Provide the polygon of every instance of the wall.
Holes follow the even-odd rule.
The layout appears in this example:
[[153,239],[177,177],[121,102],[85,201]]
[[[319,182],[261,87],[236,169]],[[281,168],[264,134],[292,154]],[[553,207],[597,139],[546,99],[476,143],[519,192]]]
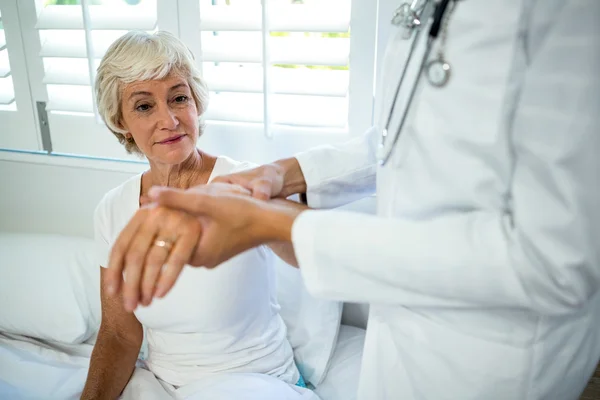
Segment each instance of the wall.
[[[50,233],[93,237],[92,217],[95,206],[109,189],[116,186],[131,176],[134,172],[122,172],[64,165],[52,165],[28,161],[0,160],[0,230],[4,231]],[[21,156],[26,159],[31,157]]]

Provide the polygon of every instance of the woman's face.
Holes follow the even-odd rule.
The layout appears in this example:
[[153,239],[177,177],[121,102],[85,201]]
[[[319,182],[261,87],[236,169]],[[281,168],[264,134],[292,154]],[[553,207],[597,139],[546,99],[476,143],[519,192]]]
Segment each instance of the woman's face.
[[161,80],[155,80],[135,82],[125,86],[122,95],[122,126],[133,138],[138,147],[150,161],[170,165],[179,164],[186,160],[195,149],[198,133],[198,111],[189,86],[185,78],[172,74]]

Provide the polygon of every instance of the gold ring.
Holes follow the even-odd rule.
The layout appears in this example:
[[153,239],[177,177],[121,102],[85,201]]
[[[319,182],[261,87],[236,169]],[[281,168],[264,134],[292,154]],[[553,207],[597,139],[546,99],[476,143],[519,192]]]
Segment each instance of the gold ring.
[[173,246],[173,242],[171,241],[158,239],[154,241],[154,245],[163,248],[168,252],[170,252]]

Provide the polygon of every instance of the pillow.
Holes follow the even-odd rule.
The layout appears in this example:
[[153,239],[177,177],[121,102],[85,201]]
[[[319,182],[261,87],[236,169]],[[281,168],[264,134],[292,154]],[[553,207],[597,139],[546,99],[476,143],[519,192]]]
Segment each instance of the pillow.
[[82,343],[97,331],[100,319],[99,290],[99,267],[94,268],[95,245],[91,239],[69,237],[56,235],[0,233],[0,331],[42,339],[72,344]]
[[[281,306],[280,313],[288,328],[288,339],[293,347],[297,365],[305,380],[316,387],[323,381],[334,350],[342,317],[343,302],[315,298],[308,291],[301,276],[300,270],[292,267],[277,258],[278,299]],[[337,209],[361,213],[374,214],[376,210],[376,198],[372,196],[338,207]]]
[[356,400],[359,383],[363,350],[366,333],[364,329],[351,326],[342,325],[340,330],[335,348],[325,380],[321,384],[315,391],[322,400]]
[[307,290],[299,269],[292,267],[276,257],[275,265],[277,277],[277,290],[278,300],[281,307],[280,314],[288,329],[287,337],[294,351],[295,361],[305,381],[316,387],[321,383],[325,376],[332,355],[334,350],[339,330],[343,306],[342,302],[314,298]]

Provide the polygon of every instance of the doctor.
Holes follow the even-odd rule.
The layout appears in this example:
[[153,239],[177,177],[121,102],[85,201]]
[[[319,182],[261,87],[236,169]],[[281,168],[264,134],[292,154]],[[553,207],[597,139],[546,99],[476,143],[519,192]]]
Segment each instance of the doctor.
[[[160,220],[153,231],[139,232],[140,221],[132,220],[115,246],[110,263],[114,288],[118,289],[122,269],[142,267],[124,264],[131,254],[148,251],[130,245],[134,236],[149,233],[160,239],[176,238],[165,269],[179,269],[183,263],[211,267],[253,246],[274,241],[291,243],[307,286],[317,296],[371,304],[358,399],[489,400],[577,399],[600,358],[600,2],[596,0],[465,0],[444,2],[443,18],[433,1],[399,9],[393,20],[397,31],[388,48],[378,100],[379,126],[346,145],[319,148],[219,181],[245,186],[253,192],[254,199],[209,185],[182,191],[155,189],[151,195],[158,204],[198,215],[204,230],[194,250],[178,246],[180,232],[167,232]],[[304,192],[311,208],[332,208],[377,191],[378,216],[308,209],[279,199],[264,201],[258,198],[281,197]],[[174,282],[167,272],[157,280],[162,295]]]

